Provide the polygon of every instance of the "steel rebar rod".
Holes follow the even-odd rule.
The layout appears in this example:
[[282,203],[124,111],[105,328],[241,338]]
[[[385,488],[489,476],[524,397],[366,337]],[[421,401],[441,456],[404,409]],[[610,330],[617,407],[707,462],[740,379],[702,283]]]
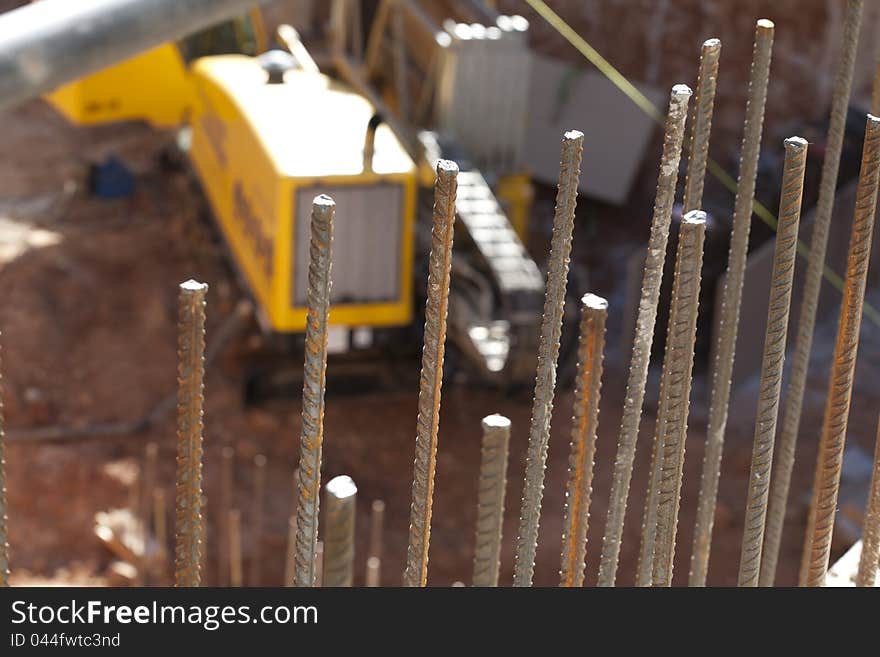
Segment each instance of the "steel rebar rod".
[[481,463],[479,477],[475,552],[472,584],[476,587],[496,587],[498,583],[507,474],[510,431],[511,422],[508,418],[495,413],[482,419]]
[[721,40],[712,37],[702,44],[701,55],[693,108],[693,116],[688,147],[688,159],[683,201],[683,214],[702,208],[703,189],[708,156],[708,150],[721,49]]
[[738,581],[739,586],[758,586],[767,510],[774,445],[777,425],[793,283],[808,145],[807,141],[799,137],[785,139],[785,155],[778,223],[771,279],[771,284],[759,387],[753,448],[749,480]]
[[249,581],[251,586],[256,587],[261,586],[262,574],[262,544],[264,521],[264,513],[266,490],[266,470],[267,460],[264,454],[258,454],[254,459],[254,476],[252,524],[253,548],[250,563]]
[[[0,394],[0,588],[9,586],[9,578],[10,574],[7,517],[5,460],[5,419],[2,394]],[[2,372],[0,372],[0,381],[2,381]]]
[[715,347],[708,424],[691,559],[689,581],[690,586],[705,586],[714,520],[734,362],[742,292],[744,280],[759,155],[760,151],[774,36],[774,24],[765,18],[757,21],[749,82],[747,106],[740,157],[739,175],[735,198],[732,232]]
[[295,581],[297,587],[313,587],[316,581],[315,562],[319,516],[320,481],[323,441],[327,352],[327,326],[330,302],[331,251],[335,202],[328,196],[321,194],[312,201],[310,255],[307,302],[308,308],[306,325],[302,414],[302,426],[300,439],[299,490],[297,509],[297,529]]
[[316,547],[314,567],[316,574],[314,587],[323,587],[324,559],[324,545],[323,541],[318,541]]
[[295,567],[297,524],[296,515],[292,514],[289,518],[288,523],[288,533],[285,560],[284,580],[283,587],[291,587],[295,586],[294,575]]
[[406,586],[426,586],[434,480],[436,461],[448,302],[458,168],[456,163],[446,160],[437,162],[435,183],[424,334],[418,408],[417,428],[407,560],[403,579]]
[[563,529],[560,577],[560,586],[583,587],[588,525],[597,434],[606,323],[608,311],[608,301],[593,294],[585,294],[581,300],[581,313],[577,373],[575,381],[574,400],[565,511]]
[[880,421],[878,427],[869,495],[863,520],[862,537],[862,549],[856,579],[856,587],[870,587],[874,586],[880,558]]
[[847,4],[840,58],[835,76],[829,125],[820,181],[817,206],[813,222],[806,274],[804,279],[789,380],[784,398],[781,425],[771,482],[770,496],[759,581],[760,586],[770,586],[774,583],[788,500],[807,377],[832,215],[854,71],[862,11],[862,0],[849,0]]
[[680,226],[666,343],[661,380],[661,394],[658,411],[655,450],[659,467],[656,495],[656,522],[643,527],[643,534],[654,533],[653,551],[647,556],[642,566],[651,565],[650,583],[637,582],[641,585],[671,586],[682,481],[697,323],[706,222],[706,212],[695,210],[685,215]]
[[366,562],[365,585],[367,587],[379,587],[380,585],[381,562],[380,558],[373,556],[369,556]]
[[[385,507],[385,502],[378,499],[373,501],[371,505],[370,528],[368,551],[366,566],[366,579],[369,583],[371,577],[375,579],[374,586],[378,586],[381,579],[381,566],[383,551],[383,531]],[[371,586],[368,582],[366,586]],[[374,559],[373,563],[370,559]]]
[[542,321],[526,463],[524,485],[516,547],[513,585],[531,587],[537,546],[540,516],[557,366],[564,309],[564,304],[584,137],[583,132],[572,130],[563,134],[559,175]]
[[201,515],[202,475],[203,387],[204,369],[206,284],[190,280],[179,285],[178,358],[178,417],[177,440],[176,515],[176,549],[175,582],[177,587],[198,587],[201,581],[202,520]]
[[825,413],[816,467],[805,546],[799,581],[802,586],[823,586],[828,568],[852,389],[875,215],[880,171],[880,118],[868,114],[867,125],[857,192],[844,292],[826,402]]
[[[234,472],[235,449],[227,444],[221,452],[220,487],[220,497],[217,516],[220,535],[224,537],[228,535],[228,523],[229,513],[233,506]],[[217,553],[218,557],[218,586],[228,586],[230,569],[229,564],[229,543],[226,539],[219,541]]]
[[672,88],[666,121],[663,147],[659,171],[649,242],[647,250],[624,405],[612,478],[610,495],[599,568],[598,585],[609,587],[615,583],[629,493],[646,385],[670,225],[687,115],[687,104],[692,92],[686,85],[677,85]]
[[349,587],[353,586],[354,556],[354,539],[357,487],[350,477],[343,475],[332,478],[325,486],[324,574],[323,587]]

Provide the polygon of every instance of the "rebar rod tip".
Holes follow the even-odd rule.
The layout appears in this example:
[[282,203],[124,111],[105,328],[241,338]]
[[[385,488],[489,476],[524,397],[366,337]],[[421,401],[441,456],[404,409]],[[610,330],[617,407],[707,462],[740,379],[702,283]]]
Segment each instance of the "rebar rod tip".
[[254,463],[258,468],[262,468],[266,466],[267,462],[267,458],[264,454],[259,454],[254,457]]
[[511,18],[513,27],[515,31],[522,32],[526,32],[529,28],[529,21],[524,17],[520,15],[513,15]]
[[695,225],[705,224],[707,217],[706,212],[701,210],[692,210],[684,215],[682,219],[682,224]]
[[677,84],[672,87],[672,97],[676,100],[680,102],[686,102],[690,98],[692,94],[692,89],[688,85],[684,84]]
[[570,142],[583,141],[584,137],[584,133],[578,130],[569,130],[564,133],[563,138],[563,142]]
[[880,117],[873,115],[875,114],[867,113],[867,124],[869,129],[874,128],[880,126]]
[[384,501],[376,499],[372,503],[372,508],[373,512],[378,512],[376,513],[384,512],[386,506]]
[[321,210],[328,211],[335,208],[335,201],[329,196],[325,194],[320,194],[313,199],[313,210],[317,211]]
[[496,413],[483,418],[482,423],[483,427],[488,430],[495,429],[508,429],[511,425],[511,420],[504,416]]
[[608,301],[604,298],[592,293],[586,293],[581,299],[582,306],[589,309],[598,310],[607,310],[608,306]]
[[452,39],[450,35],[445,31],[438,31],[435,35],[435,41],[438,47],[443,48],[449,48],[452,43]]
[[330,480],[325,486],[325,490],[328,495],[340,500],[349,498],[355,496],[357,492],[357,488],[354,481],[348,475],[340,475]]
[[798,136],[793,136],[784,140],[784,145],[786,149],[795,153],[799,153],[808,148],[808,140]]
[[720,50],[721,46],[721,41],[718,37],[714,37],[708,39],[703,42],[702,48],[707,51],[715,51]]
[[224,459],[230,459],[234,458],[235,452],[234,448],[231,446],[224,446],[222,450],[221,454]]
[[438,178],[445,177],[447,178],[456,176],[459,172],[459,167],[457,163],[450,160],[440,159],[437,164],[436,171]]
[[190,279],[180,284],[180,290],[189,293],[194,293],[206,291],[208,288],[208,284],[198,282],[192,279]]
[[768,19],[762,19],[757,20],[756,29],[764,31],[772,32],[775,28],[774,22]]

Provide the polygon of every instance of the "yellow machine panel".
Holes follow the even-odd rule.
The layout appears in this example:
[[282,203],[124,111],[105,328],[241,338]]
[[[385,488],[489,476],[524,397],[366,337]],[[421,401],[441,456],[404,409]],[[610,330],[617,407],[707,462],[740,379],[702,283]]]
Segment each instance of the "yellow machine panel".
[[188,72],[177,45],[165,44],[111,67],[63,86],[48,95],[47,99],[70,121],[85,125],[128,120],[146,120],[154,125],[163,127],[180,125],[184,120],[187,109],[191,106],[191,87],[188,80]]
[[338,203],[334,229],[330,324],[373,327],[407,325],[412,319],[412,273],[417,168],[391,130],[382,124],[375,130],[374,153],[370,165],[365,166],[364,155],[366,130],[376,111],[366,99],[324,75],[297,70],[286,71],[283,83],[271,83],[258,60],[247,56],[227,55],[199,59],[192,68],[195,104],[192,119],[191,157],[235,260],[274,331],[303,332],[306,321],[305,287],[307,278],[310,205],[315,195],[326,192]]

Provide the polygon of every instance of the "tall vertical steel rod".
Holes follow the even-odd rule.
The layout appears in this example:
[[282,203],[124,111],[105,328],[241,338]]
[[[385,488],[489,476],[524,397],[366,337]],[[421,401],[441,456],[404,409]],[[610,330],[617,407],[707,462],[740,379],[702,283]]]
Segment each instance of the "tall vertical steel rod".
[[862,0],[848,0],[840,56],[835,78],[827,140],[820,181],[817,207],[812,227],[811,239],[794,346],[790,376],[784,400],[780,432],[771,482],[770,499],[760,571],[759,585],[771,587],[774,583],[785,518],[807,377],[829,233],[856,58],[862,11]]
[[687,115],[687,105],[692,92],[686,85],[675,85],[671,91],[649,241],[646,258],[622,418],[614,467],[599,569],[598,585],[609,587],[615,583],[628,498],[647,378],[672,212]]
[[824,419],[815,474],[800,580],[802,586],[823,586],[828,566],[841,472],[843,455],[856,359],[878,192],[878,178],[880,174],[880,118],[868,114],[867,123],[848,259],[847,271]]
[[694,210],[685,215],[680,226],[665,353],[664,357],[655,446],[659,466],[656,496],[656,522],[643,527],[643,534],[654,533],[652,554],[646,554],[642,566],[652,565],[650,582],[637,582],[641,585],[671,586],[675,545],[682,480],[697,322],[706,221],[705,212]]
[[769,491],[771,468],[776,431],[795,265],[808,143],[800,137],[785,139],[785,155],[778,226],[776,239],[756,417],[754,440],[747,498],[738,582],[740,586],[758,586]]
[[[218,526],[220,535],[224,537],[228,536],[228,525],[229,513],[233,506],[234,472],[234,466],[235,450],[229,445],[223,447],[221,454],[220,487],[220,497],[217,516],[219,521]],[[229,543],[225,538],[219,542],[217,551],[218,557],[218,586],[228,586],[230,569],[229,564]]]
[[564,304],[584,137],[582,132],[571,130],[563,135],[561,158],[543,315],[526,463],[524,488],[519,521],[514,570],[514,586],[531,586],[538,540],[538,535],[547,452],[563,316]]
[[242,550],[241,525],[241,512],[237,509],[232,509],[229,513],[229,517],[227,522],[229,547],[230,563],[230,568],[229,583],[231,587],[241,587],[243,583]]
[[727,421],[741,300],[745,271],[757,171],[761,142],[774,35],[774,25],[770,20],[762,19],[757,22],[740,159],[739,176],[735,201],[732,233],[715,350],[708,425],[691,560],[689,582],[690,586],[705,586],[714,520],[725,430]]
[[323,587],[349,587],[353,586],[354,539],[357,487],[350,477],[343,475],[332,478],[325,486],[326,506],[325,504],[324,575]]
[[504,506],[507,479],[508,453],[511,423],[509,419],[496,413],[482,419],[481,465],[479,479],[477,517],[473,579],[473,587],[493,587],[498,586]]
[[432,217],[432,241],[429,263],[424,336],[418,408],[417,429],[407,561],[403,579],[406,586],[426,586],[434,480],[435,473],[448,302],[458,168],[456,163],[441,159],[437,164]]
[[203,388],[205,336],[205,301],[208,285],[189,280],[179,285],[178,396],[176,506],[176,547],[175,584],[179,587],[199,587],[201,582],[202,521],[201,517],[202,473]]
[[597,434],[606,322],[608,311],[608,301],[593,294],[585,294],[581,300],[581,314],[577,374],[575,382],[574,403],[562,544],[560,576],[560,586],[583,587],[588,525]]
[[253,548],[250,562],[249,585],[256,587],[261,586],[262,574],[262,544],[264,520],[264,513],[266,490],[266,468],[267,460],[264,454],[258,454],[254,459],[254,478],[252,524],[252,540]]
[[327,357],[327,323],[330,305],[330,291],[331,251],[335,202],[324,194],[314,197],[311,219],[310,261],[308,279],[308,311],[306,328],[302,420],[299,469],[299,492],[297,510],[297,536],[295,570],[295,582],[297,587],[313,587],[316,579],[315,557],[318,534],[320,483],[322,456],[325,382]]
[[693,108],[693,117],[688,145],[688,160],[684,193],[683,214],[702,208],[702,202],[705,174],[708,157],[708,150],[721,49],[721,40],[712,37],[702,44],[698,77]]
[[[10,572],[7,521],[6,488],[5,463],[5,420],[2,395],[0,395],[0,588],[9,586],[9,578]],[[0,381],[2,381],[2,373],[0,373]]]
[[856,579],[856,585],[860,587],[870,587],[874,586],[880,555],[880,422],[878,426],[870,490],[863,521],[862,538],[862,549]]

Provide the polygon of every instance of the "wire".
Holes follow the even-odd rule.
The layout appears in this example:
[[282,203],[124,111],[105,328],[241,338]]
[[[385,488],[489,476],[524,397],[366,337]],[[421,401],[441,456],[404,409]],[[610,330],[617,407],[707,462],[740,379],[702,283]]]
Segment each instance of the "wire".
[[[542,0],[523,0],[576,49],[601,73],[651,118],[661,126],[664,122],[664,117],[660,111],[645,95]],[[734,195],[737,190],[737,181],[720,166],[717,162],[710,158],[707,164],[708,171]],[[779,220],[768,208],[755,198],[753,202],[753,213],[775,232]],[[839,292],[843,293],[845,280],[825,263],[823,270],[823,278]],[[871,321],[880,327],[880,312],[868,303],[864,302],[864,313]],[[798,254],[807,259],[810,248],[799,238],[797,248]]]

